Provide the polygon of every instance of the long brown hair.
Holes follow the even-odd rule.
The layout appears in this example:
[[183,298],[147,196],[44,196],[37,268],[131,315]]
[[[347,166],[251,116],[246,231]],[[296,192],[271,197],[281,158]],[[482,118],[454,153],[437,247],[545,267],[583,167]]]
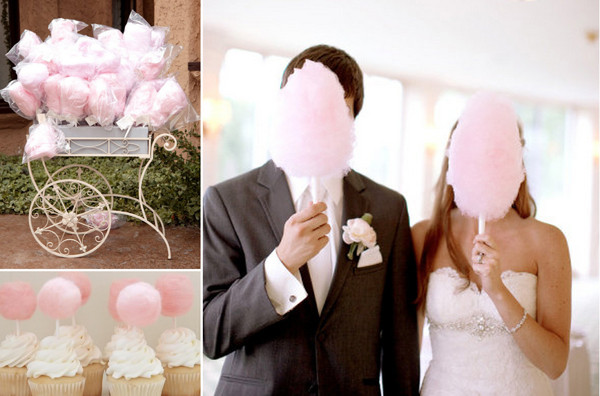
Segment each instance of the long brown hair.
[[[420,261],[418,265],[418,294],[416,302],[419,307],[424,306],[429,278],[433,268],[433,260],[443,239],[445,239],[447,248],[452,262],[461,276],[465,279],[465,285],[467,287],[471,266],[467,258],[460,248],[452,233],[451,211],[456,207],[453,188],[447,184],[446,177],[448,169],[448,158],[446,155],[443,161],[441,173],[435,188],[435,198],[433,211],[429,226],[426,232]],[[531,216],[535,216],[536,208],[535,202],[529,192],[526,174],[524,179],[520,185],[518,193],[512,207],[517,212],[521,218],[527,218]],[[458,123],[454,123],[448,141],[448,146]],[[519,124],[518,128],[522,146],[525,142],[522,136],[522,129]]]

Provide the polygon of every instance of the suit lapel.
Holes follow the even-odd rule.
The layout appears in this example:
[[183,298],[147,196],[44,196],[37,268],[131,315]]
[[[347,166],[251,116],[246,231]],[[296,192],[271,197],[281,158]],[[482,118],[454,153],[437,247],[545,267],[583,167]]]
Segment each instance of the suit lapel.
[[258,183],[266,188],[257,196],[260,202],[277,243],[281,242],[285,223],[289,217],[295,213],[295,209],[292,200],[288,185],[284,174],[282,170],[276,167],[272,161],[268,161],[261,169],[258,176]]
[[[360,177],[352,170],[344,179],[343,191],[344,193],[343,200],[342,225],[346,224],[348,219],[360,217],[368,210],[368,202],[364,196],[365,186]],[[354,261],[348,259],[349,245],[345,244],[342,239],[340,242],[340,247],[337,259],[335,272],[333,277],[331,286],[322,311],[320,321],[321,325],[327,317],[335,303],[343,287],[346,277],[353,266]]]

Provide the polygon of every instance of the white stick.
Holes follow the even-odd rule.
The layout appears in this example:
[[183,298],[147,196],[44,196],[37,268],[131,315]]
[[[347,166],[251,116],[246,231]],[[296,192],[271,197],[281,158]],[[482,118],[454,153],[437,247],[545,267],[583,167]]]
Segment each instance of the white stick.
[[16,320],[16,335],[19,336],[20,336],[20,324],[19,320]]
[[479,215],[478,222],[478,233],[481,234],[485,233],[485,219],[483,215]]
[[72,319],[72,326],[76,326],[75,314],[74,316],[73,314]]
[[176,329],[177,327],[177,318],[175,317],[173,317],[173,329]]
[[322,188],[319,177],[312,177],[310,178],[309,187],[313,200],[313,204],[319,202],[319,201],[322,197]]
[[56,323],[55,336],[58,336],[59,334],[59,319],[56,319]]

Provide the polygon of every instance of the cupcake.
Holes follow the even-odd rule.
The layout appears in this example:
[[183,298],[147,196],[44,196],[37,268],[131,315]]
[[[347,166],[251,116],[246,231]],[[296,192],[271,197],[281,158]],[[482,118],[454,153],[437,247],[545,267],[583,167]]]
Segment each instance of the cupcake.
[[161,334],[157,348],[156,347],[157,356],[162,363],[164,368],[164,375],[166,379],[162,394],[162,396],[200,396],[200,379],[201,375],[200,364],[201,360],[200,343],[193,331],[187,328],[180,327],[178,328],[168,329]]
[[19,335],[13,334],[8,335],[0,344],[0,395],[23,396],[27,396],[31,395],[27,379],[27,370],[26,366],[34,357],[39,345],[37,337],[32,333],[27,332]]
[[107,380],[111,396],[160,396],[165,382],[164,371],[161,363],[156,357],[154,350],[148,346],[140,328],[154,323],[160,314],[161,304],[160,293],[150,284],[143,282],[135,282],[125,287],[117,293],[114,306],[116,313],[115,317],[129,326],[124,333],[114,337],[111,341],[113,343],[107,370]]
[[27,371],[26,366],[34,357],[39,345],[37,338],[33,333],[20,333],[20,327],[19,322],[30,319],[37,307],[37,301],[35,292],[29,283],[18,281],[5,283],[0,286],[0,315],[9,320],[14,320],[16,325],[16,332],[7,336],[0,344],[0,395],[21,396],[31,396],[27,380]]
[[102,354],[99,348],[94,345],[93,341],[85,327],[80,325],[73,325],[71,326],[61,326],[59,329],[59,336],[67,337],[73,340],[76,355],[82,366],[85,380],[84,396],[102,396],[102,382],[105,365],[102,359]]
[[161,363],[156,357],[154,350],[147,344],[142,332],[138,329],[134,328],[121,334],[114,339],[114,348],[110,356],[106,372],[110,394],[114,396],[160,396],[165,380]]
[[41,340],[39,347],[34,359],[27,366],[27,376],[32,396],[83,396],[85,380],[82,374],[83,370],[75,352],[72,339],[67,337],[53,336],[48,336]]

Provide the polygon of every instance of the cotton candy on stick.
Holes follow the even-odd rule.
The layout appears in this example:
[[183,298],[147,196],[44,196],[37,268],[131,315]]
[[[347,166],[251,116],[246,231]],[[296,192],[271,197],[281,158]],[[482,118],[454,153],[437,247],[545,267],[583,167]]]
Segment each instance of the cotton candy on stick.
[[160,314],[161,310],[161,294],[151,285],[144,282],[137,282],[123,288],[119,294],[116,303],[116,307],[118,315],[128,326],[144,327],[154,323]]
[[193,304],[194,292],[191,280],[188,276],[177,274],[165,274],[158,278],[155,285],[161,296],[162,305],[161,310],[162,315],[172,317],[174,327],[176,327],[176,317],[183,315],[189,311]]
[[125,279],[120,279],[113,281],[110,287],[109,292],[109,297],[108,306],[109,312],[115,321],[119,322],[123,322],[118,313],[116,305],[120,292],[126,287],[132,284],[139,282],[139,280],[134,278],[127,278]]
[[18,43],[14,45],[11,49],[6,55],[7,58],[12,61],[15,65],[22,61],[23,59],[27,58],[33,49],[42,43],[41,39],[32,31],[25,29],[21,35]]
[[59,276],[48,281],[43,285],[38,294],[38,305],[41,311],[46,315],[56,320],[56,335],[58,335],[59,321],[66,318],[73,316],[77,310],[81,305],[82,300],[80,288],[73,282]]
[[[84,305],[88,300],[91,293],[91,282],[88,276],[81,272],[76,272],[67,272],[59,274],[63,278],[74,282],[79,289],[81,293],[82,300],[80,305]],[[75,316],[76,315],[72,315],[72,321],[73,325],[76,325]]]
[[19,321],[29,319],[35,311],[37,304],[36,295],[30,284],[25,282],[18,281],[1,284],[0,288],[0,314],[7,319],[16,321],[16,332],[17,336],[20,335],[20,330]]
[[345,92],[336,75],[321,63],[306,60],[302,68],[296,69],[289,77],[287,83],[279,92],[273,126],[273,133],[271,141],[271,155],[276,165],[292,176],[312,178],[311,189],[315,201],[322,197],[321,192],[317,190],[320,183],[319,178],[329,176],[342,176],[350,169],[349,164],[352,155],[355,138],[354,121],[345,102]]
[[518,121],[517,116],[510,102],[506,99],[493,93],[481,92],[473,96],[468,102],[453,133],[448,151],[448,162],[447,183],[453,187],[456,205],[462,213],[468,216],[478,218],[480,234],[485,232],[485,222],[499,219],[505,216],[512,205],[518,193],[519,187],[524,178],[524,171],[522,159],[522,147],[518,129]]

